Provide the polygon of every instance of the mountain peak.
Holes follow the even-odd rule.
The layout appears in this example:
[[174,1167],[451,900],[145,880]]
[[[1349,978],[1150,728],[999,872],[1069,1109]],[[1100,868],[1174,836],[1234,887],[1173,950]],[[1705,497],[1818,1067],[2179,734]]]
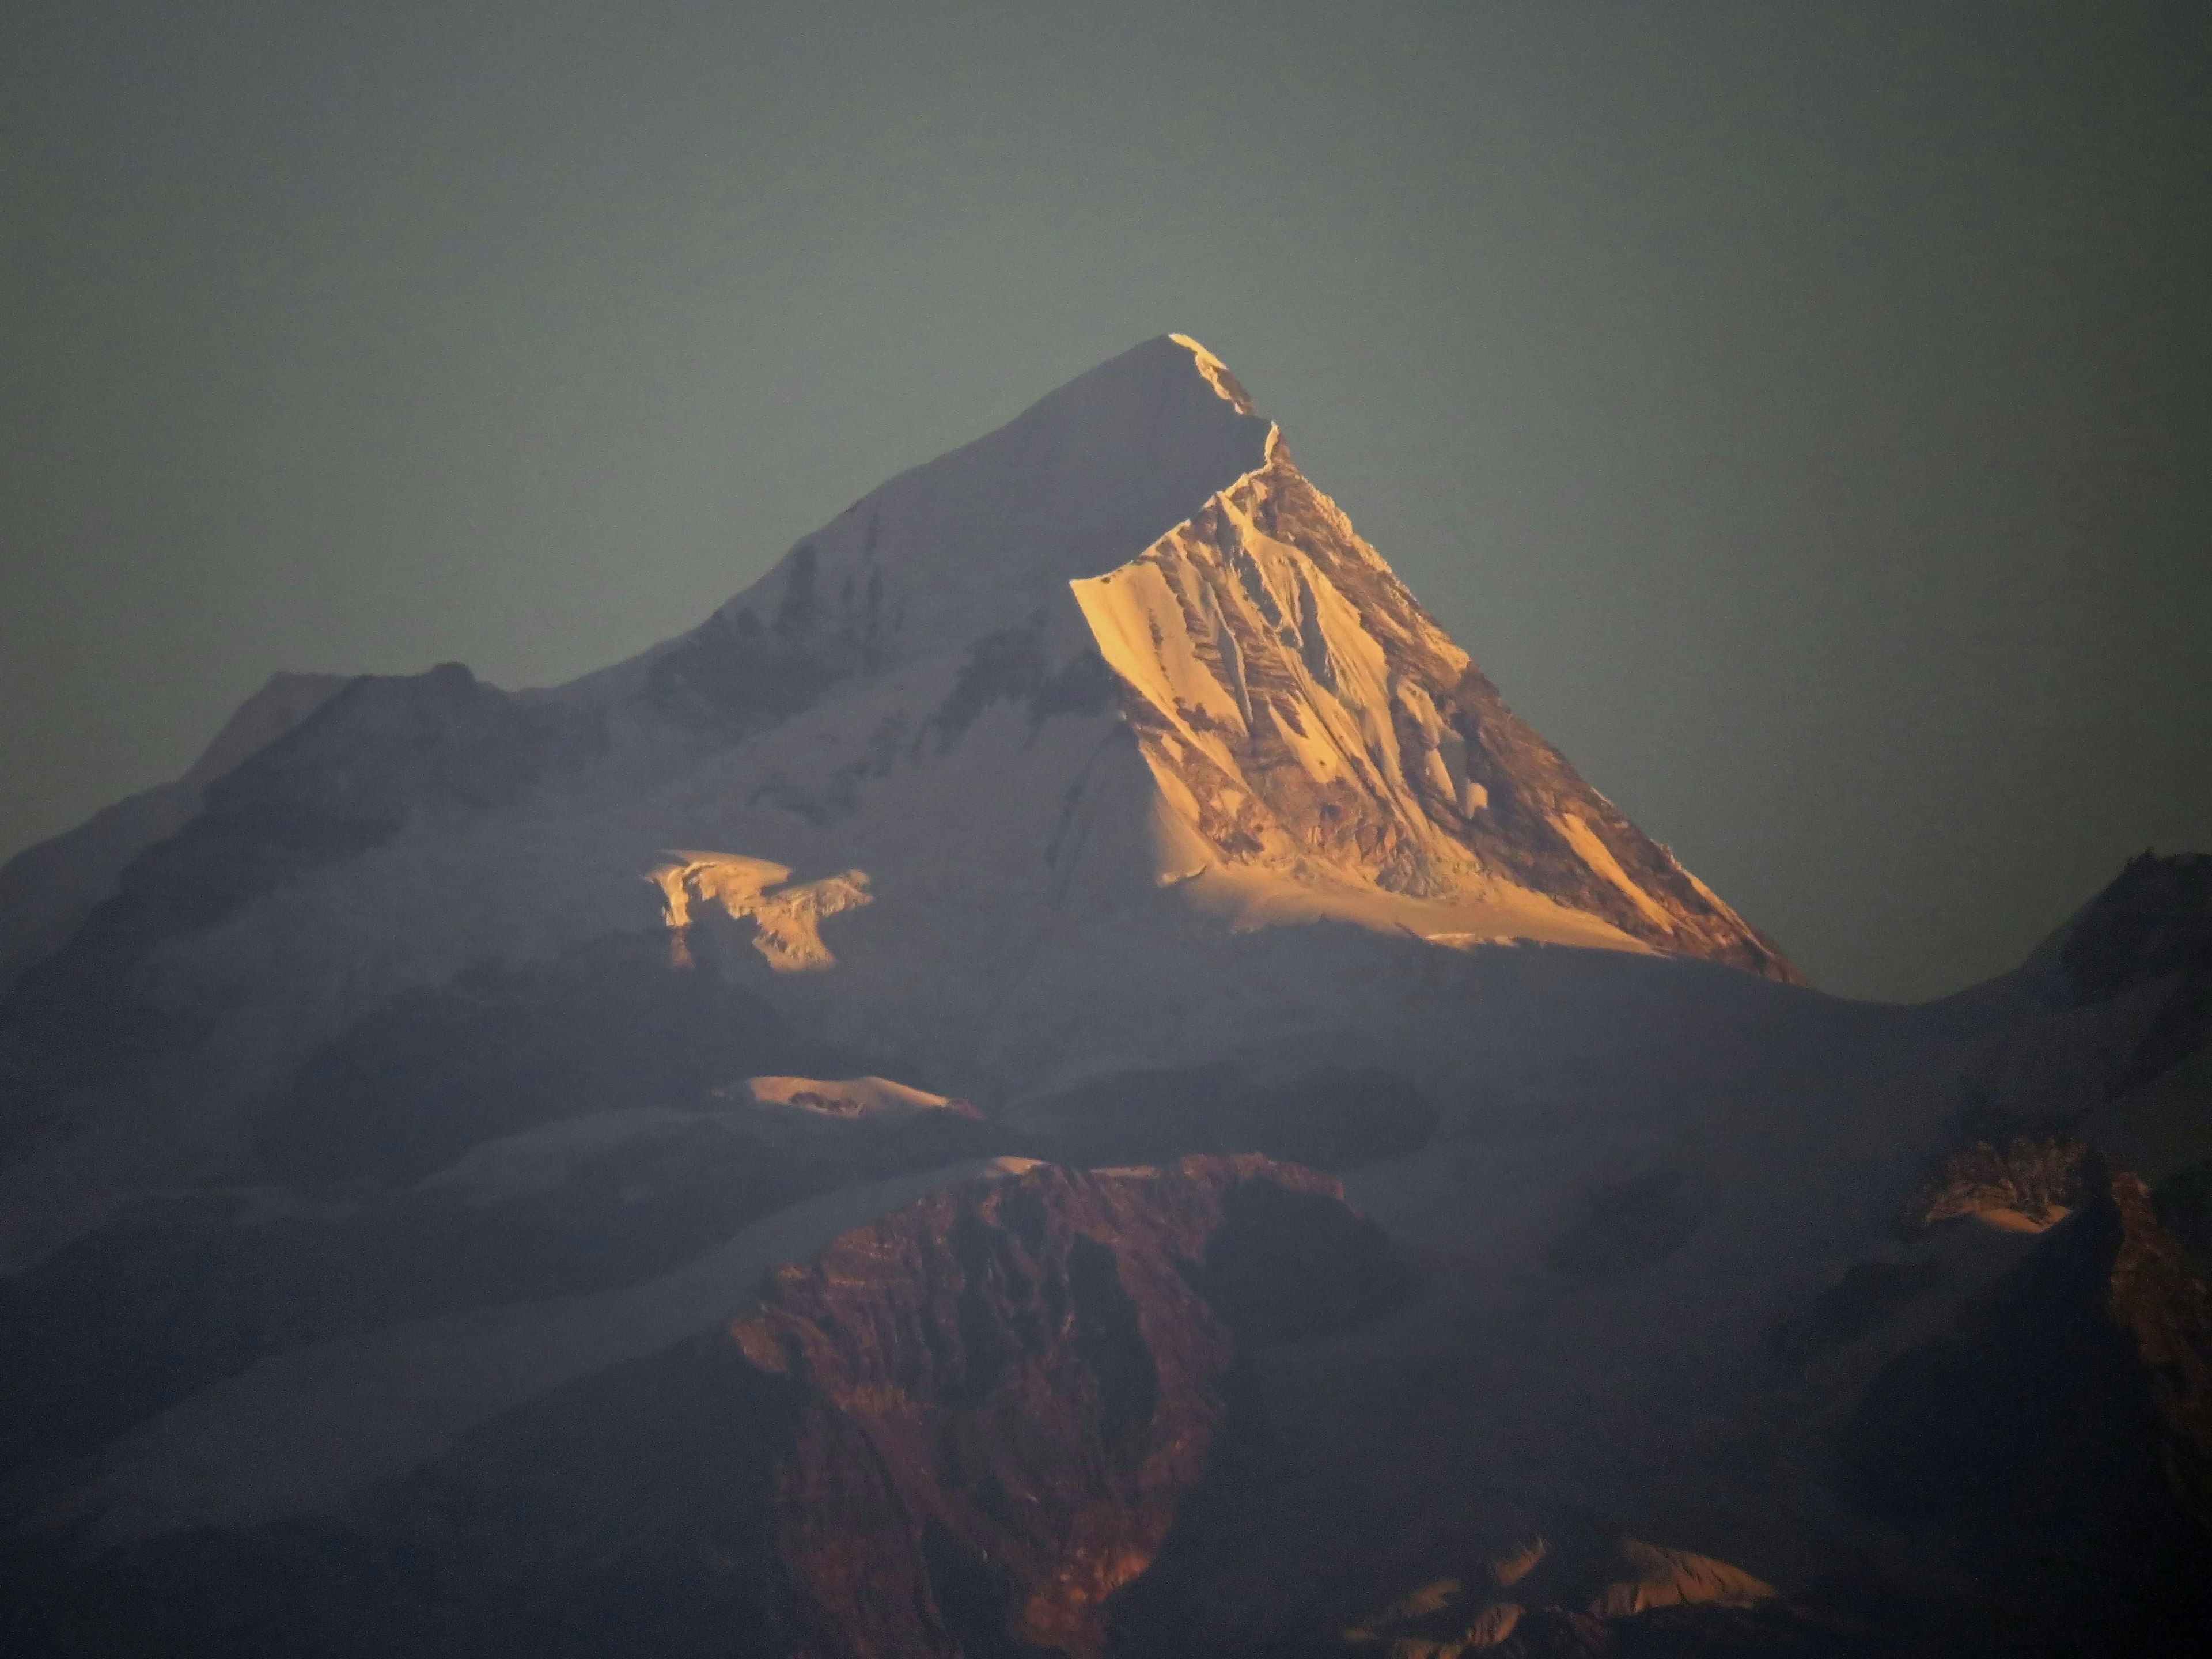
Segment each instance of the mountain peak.
[[1224,401],[1230,403],[1241,415],[1256,415],[1257,411],[1246,391],[1224,362],[1194,337],[1179,332],[1168,335],[1166,339],[1189,352],[1199,372]]
[[[795,547],[777,568],[653,662],[648,694],[665,710],[743,743],[760,733],[749,804],[773,800],[816,826],[852,820],[836,862],[878,874],[915,860],[953,880],[1100,896],[1185,884],[1184,899],[1243,927],[1323,916],[1458,945],[1504,938],[1712,957],[1775,978],[1795,977],[1779,955],[1527,727],[1330,499],[1306,479],[1224,363],[1188,335],[1167,334],[1143,343],[1058,388],[1000,430],[889,482]],[[959,747],[1003,750],[939,816],[915,810],[934,786],[896,779]],[[943,869],[946,847],[988,842],[1033,819],[1040,799],[1059,815],[1005,848],[988,871]],[[1108,732],[1133,741],[1120,762],[1101,758]],[[766,733],[818,702],[790,738]],[[896,908],[896,878],[877,889]]]

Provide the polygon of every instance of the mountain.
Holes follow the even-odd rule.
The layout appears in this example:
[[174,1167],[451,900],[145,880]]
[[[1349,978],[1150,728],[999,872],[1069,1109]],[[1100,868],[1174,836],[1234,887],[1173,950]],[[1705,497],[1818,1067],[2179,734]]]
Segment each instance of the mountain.
[[[1194,880],[1188,904],[1231,916],[1340,915],[1423,933],[1541,939],[1700,955],[1793,981],[1795,971],[1716,896],[1625,820],[1510,710],[1328,498],[1309,484],[1227,369],[1192,340],[1168,336],[1091,372],[988,438],[896,481],[857,503],[697,631],[609,678],[642,675],[648,701],[673,717],[736,735],[796,716],[796,729],[750,762],[754,799],[805,820],[888,868],[940,859],[948,826],[927,817],[933,790],[913,772],[961,747],[985,752],[996,789],[957,799],[965,834],[1019,827],[1021,859],[1005,873],[1068,890],[1138,891]],[[1042,799],[1059,814],[1042,836],[1030,823]],[[986,872],[965,868],[953,878],[972,896]]]
[[166,805],[26,854],[0,883],[0,938],[25,965],[0,1011],[0,1462],[12,1537],[0,1558],[19,1647],[57,1653],[1006,1654],[1874,1652],[2172,1651],[2205,1613],[2212,1342],[2201,1278],[2212,1171],[2212,861],[2147,856],[2012,975],[1924,1008],[1829,999],[1529,730],[1313,484],[1220,362],[1172,335],[1102,365],[990,434],[856,501],[690,633],[559,689],[508,693],[451,664],[418,676],[275,682]]
[[[450,665],[416,678],[356,679],[206,784],[204,807],[129,865],[119,886],[0,1008],[0,1073],[18,1097],[3,1133],[32,1159],[1,1186],[14,1260],[48,1249],[146,1184],[184,1179],[301,1059],[489,962],[515,974],[659,924],[681,942],[724,929],[739,978],[763,915],[828,901],[787,872],[836,879],[852,947],[834,997],[793,988],[769,995],[837,1042],[888,1052],[884,1070],[973,1095],[1133,1048],[1202,1059],[1218,1047],[1211,992],[1186,983],[1192,933],[1215,945],[1259,927],[1324,919],[1455,945],[1509,938],[1705,957],[1793,980],[1784,960],[1518,721],[1333,507],[1292,469],[1279,436],[1203,349],[1170,336],[1091,371],[995,433],[864,497],[688,635],[555,692],[506,694]],[[157,1154],[176,1115],[96,1157],[83,1137],[167,1066],[185,1065],[203,1131]],[[1074,993],[1092,1016],[1069,1030],[1054,971],[1100,947],[1128,952],[1119,1021],[1102,1020],[1096,984]],[[779,976],[833,959],[819,942],[758,953]],[[773,899],[752,878],[756,866],[784,871]]]

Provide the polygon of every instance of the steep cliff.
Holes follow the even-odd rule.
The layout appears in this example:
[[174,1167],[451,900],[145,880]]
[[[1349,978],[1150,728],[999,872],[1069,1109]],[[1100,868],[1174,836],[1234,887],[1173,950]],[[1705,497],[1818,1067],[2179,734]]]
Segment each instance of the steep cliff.
[[811,1601],[825,1652],[865,1659],[986,1650],[997,1640],[1091,1659],[1102,1650],[1108,1598],[1147,1568],[1173,1523],[1178,1502],[1203,1478],[1238,1342],[1321,1334],[1382,1310],[1402,1290],[1402,1271],[1379,1232],[1344,1206],[1334,1184],[1303,1170],[1248,1157],[1187,1160],[1169,1169],[1083,1173],[1042,1164],[988,1183],[949,1189],[838,1241],[815,1263],[776,1271],[760,1312],[732,1334],[754,1364],[800,1388],[798,1442],[776,1474],[777,1547]]

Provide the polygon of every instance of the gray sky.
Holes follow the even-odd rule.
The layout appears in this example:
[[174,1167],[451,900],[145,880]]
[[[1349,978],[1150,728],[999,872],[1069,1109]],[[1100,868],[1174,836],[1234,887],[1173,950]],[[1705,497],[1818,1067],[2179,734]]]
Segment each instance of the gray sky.
[[456,658],[504,685],[557,682],[690,626],[794,540],[888,475],[990,428],[1073,374],[1153,333],[1188,331],[1226,359],[1327,489],[1523,712],[1601,788],[1836,991],[1899,999],[1942,993],[2008,966],[2136,850],[2212,845],[2212,9],[2189,3],[1945,4],[168,4],[13,0],[0,28],[0,855],[180,769],[272,669],[410,672]]

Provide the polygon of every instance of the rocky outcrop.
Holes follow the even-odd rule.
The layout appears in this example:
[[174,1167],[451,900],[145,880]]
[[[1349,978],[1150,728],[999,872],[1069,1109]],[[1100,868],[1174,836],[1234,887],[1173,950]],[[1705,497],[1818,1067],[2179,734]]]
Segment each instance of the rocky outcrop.
[[681,965],[690,963],[692,928],[726,926],[756,951],[771,971],[783,973],[817,972],[834,967],[836,959],[820,938],[819,925],[823,919],[868,903],[868,878],[864,872],[848,871],[813,882],[791,883],[789,868],[764,860],[712,854],[678,854],[673,862],[654,869],[649,878],[663,895],[664,921],[671,935],[672,959]]
[[[163,939],[210,926],[256,895],[307,869],[357,855],[395,836],[413,812],[440,808],[483,811],[514,805],[553,769],[573,765],[604,746],[606,736],[597,721],[562,705],[526,701],[477,680],[464,665],[453,662],[415,677],[359,677],[325,700],[300,723],[204,787],[205,809],[176,837],[148,850],[124,873],[121,894],[98,912],[70,954],[78,972],[137,956]],[[30,1024],[46,1006],[36,999],[19,1012],[11,1006],[10,1024]]]
[[1630,823],[1517,716],[1328,497],[1302,476],[1279,436],[1270,439],[1267,465],[1236,482],[1129,564],[1073,587],[1100,650],[1125,687],[1122,708],[1167,801],[1222,865],[1431,900],[1486,897],[1515,888],[1664,951],[1710,957],[1784,981],[1802,982],[1782,953]]
[[814,1263],[777,1271],[759,1315],[732,1333],[754,1364],[798,1386],[802,1401],[794,1449],[776,1475],[778,1551],[806,1596],[823,1652],[866,1659],[1038,1649],[1089,1658],[1101,1651],[1107,1600],[1149,1565],[1172,1523],[1179,1499],[1197,1485],[1227,1409],[1223,1389],[1239,1337],[1279,1340],[1339,1328],[1386,1304],[1400,1285],[1393,1255],[1325,1178],[1255,1157],[1187,1160],[1168,1170],[1083,1173],[1050,1166],[946,1191],[841,1240]]
[[1431,1580],[1340,1633],[1340,1652],[1393,1659],[1528,1659],[1534,1655],[1598,1654],[1644,1650],[1637,1638],[1657,1633],[1638,1626],[1638,1617],[1659,1609],[1698,1610],[1698,1617],[1666,1620],[1696,1645],[1734,1633],[1729,1651],[1761,1651],[1761,1645],[1743,1637],[1757,1626],[1711,1615],[1760,1609],[1778,1598],[1772,1587],[1723,1561],[1629,1538],[1596,1534],[1586,1527],[1571,1531],[1559,1546],[1538,1536],[1452,1576]]
[[2087,1151],[2087,1143],[2069,1135],[2014,1135],[1998,1141],[1978,1139],[1945,1156],[1937,1171],[1909,1203],[1902,1218],[1909,1228],[1923,1228],[1970,1215],[2008,1231],[2040,1232],[2064,1218],[2079,1196],[2081,1164]]

